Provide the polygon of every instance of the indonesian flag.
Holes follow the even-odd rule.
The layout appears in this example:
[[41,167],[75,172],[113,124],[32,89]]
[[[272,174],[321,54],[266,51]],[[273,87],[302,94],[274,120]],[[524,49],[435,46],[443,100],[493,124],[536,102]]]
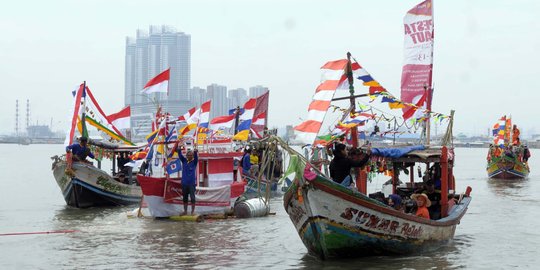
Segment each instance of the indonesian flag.
[[259,134],[261,133],[258,133],[255,129],[251,128],[251,132],[258,138],[260,139],[263,137]]
[[423,110],[425,110],[426,100],[428,92],[426,90],[425,92],[421,97],[415,104],[415,107],[411,107],[403,113],[403,118],[406,120],[410,118],[414,115],[418,115],[419,113],[423,113]]
[[215,130],[230,129],[232,126],[234,122],[235,117],[235,113],[231,115],[223,116],[216,117],[210,121],[209,129],[211,130]]
[[113,114],[107,116],[107,119],[115,126],[119,129],[129,129],[130,127],[130,114],[131,116],[130,110],[130,106],[126,106],[128,107],[123,108],[120,112]]
[[177,121],[187,121],[187,119],[188,119],[195,113],[196,109],[196,107],[191,108],[188,112],[187,112],[183,115],[179,117],[178,117]]
[[266,113],[267,112],[264,112],[260,114],[254,118],[252,125],[265,125]]
[[209,123],[209,119],[211,104],[211,100],[209,100],[201,105],[201,111],[199,119],[198,126],[200,128],[208,128]]
[[168,84],[170,76],[170,68],[169,68],[158,75],[149,81],[147,83],[142,91],[142,93],[150,94],[151,93],[155,93],[159,92],[168,93]]

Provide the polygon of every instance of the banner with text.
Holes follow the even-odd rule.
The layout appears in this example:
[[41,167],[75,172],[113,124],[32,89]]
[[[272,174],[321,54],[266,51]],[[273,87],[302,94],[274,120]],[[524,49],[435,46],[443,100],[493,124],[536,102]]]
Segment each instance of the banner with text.
[[[407,12],[404,18],[404,31],[405,35],[404,44],[404,65],[402,70],[401,89],[401,101],[414,104],[422,97],[426,88],[430,92],[432,83],[433,53],[433,40],[434,36],[432,0],[426,0]],[[427,109],[431,109],[431,95],[428,99]],[[403,110],[409,110],[408,106]]]

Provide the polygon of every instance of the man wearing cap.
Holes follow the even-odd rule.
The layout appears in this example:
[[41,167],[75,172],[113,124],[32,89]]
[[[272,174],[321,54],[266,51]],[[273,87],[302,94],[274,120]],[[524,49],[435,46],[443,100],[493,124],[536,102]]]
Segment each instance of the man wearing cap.
[[79,143],[75,143],[70,145],[66,147],[66,153],[72,152],[72,160],[75,161],[81,161],[85,162],[87,156],[93,159],[95,159],[94,155],[92,154],[90,150],[87,146],[88,138],[84,137],[79,138]]

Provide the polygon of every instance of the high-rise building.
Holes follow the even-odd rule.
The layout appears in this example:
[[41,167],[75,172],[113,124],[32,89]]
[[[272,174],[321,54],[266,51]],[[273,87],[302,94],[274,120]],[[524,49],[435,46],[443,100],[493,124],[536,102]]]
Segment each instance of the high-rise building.
[[249,97],[251,98],[255,98],[263,94],[267,91],[268,91],[268,88],[260,85],[258,85],[249,88]]
[[[127,37],[126,42],[125,75],[125,105],[131,105],[132,125],[132,136],[136,140],[142,138],[150,132],[152,119],[158,105],[162,106],[163,110],[175,116],[183,115],[191,106],[189,94],[191,74],[191,36],[182,32],[178,32],[171,26],[150,26],[149,33],[139,29],[135,38]],[[170,67],[169,93],[141,94],[143,87],[149,80]]]
[[207,98],[212,100],[211,107],[210,117],[213,118],[217,116],[228,115],[229,104],[227,96],[227,87],[222,85],[214,84],[207,86]]
[[207,90],[199,87],[194,87],[191,89],[190,96],[190,101],[193,107],[194,106],[200,107],[202,103],[206,102],[208,100],[207,95]]
[[248,99],[247,92],[246,90],[242,88],[237,88],[239,89],[235,89],[229,90],[229,95],[230,103],[229,108],[234,108],[238,106],[242,107],[244,104]]

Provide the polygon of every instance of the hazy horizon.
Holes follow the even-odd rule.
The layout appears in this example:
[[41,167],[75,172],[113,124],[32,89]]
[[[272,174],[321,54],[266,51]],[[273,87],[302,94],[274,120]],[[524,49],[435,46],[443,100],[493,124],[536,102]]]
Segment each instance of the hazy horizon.
[[[8,2],[0,12],[0,56],[4,63],[0,68],[0,79],[3,83],[0,111],[0,134],[11,134],[15,128],[15,100],[19,99],[19,124],[25,126],[26,99],[30,99],[31,123],[49,124],[53,118],[53,130],[66,130],[72,104],[70,92],[85,79],[106,113],[116,112],[124,106],[124,77],[125,37],[134,36],[137,29],[148,29],[149,25],[171,25],[192,36],[192,70],[191,87],[205,87],[213,83],[225,85],[230,89],[262,85],[270,88],[269,126],[297,125],[307,114],[307,107],[320,79],[320,68],[325,62],[343,58],[348,50],[371,75],[393,94],[399,97],[403,51],[403,17],[408,10],[421,1],[335,1],[246,1],[139,1],[85,1],[53,0]],[[448,114],[451,109],[456,109],[454,134],[484,134],[503,115],[510,115],[526,138],[540,131],[536,126],[534,108],[540,95],[533,90],[540,88],[540,72],[536,65],[540,60],[540,37],[536,34],[540,29],[535,10],[540,10],[540,2],[529,0],[510,2],[496,1],[435,1],[434,101],[433,111]],[[363,93],[368,90],[357,83],[356,92]]]

